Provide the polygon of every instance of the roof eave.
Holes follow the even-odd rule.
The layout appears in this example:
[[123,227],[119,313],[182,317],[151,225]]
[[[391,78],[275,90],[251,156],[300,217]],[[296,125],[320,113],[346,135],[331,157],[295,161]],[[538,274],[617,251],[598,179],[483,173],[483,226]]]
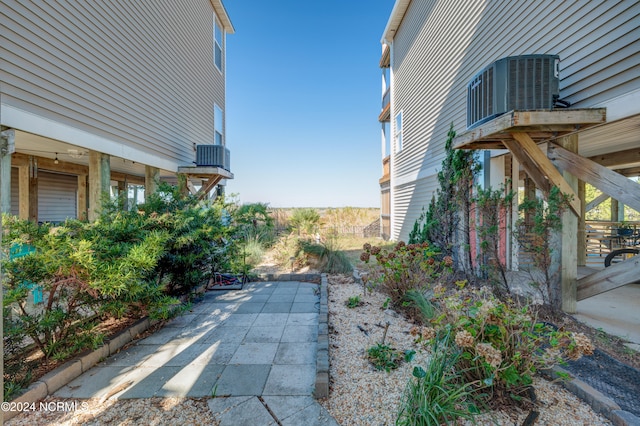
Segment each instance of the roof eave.
[[411,0],[396,0],[389,19],[386,26],[381,39],[381,44],[389,44],[393,39],[397,30],[401,23],[405,13],[410,4]]
[[211,3],[218,18],[221,22],[223,28],[226,33],[230,34],[234,34],[235,30],[231,21],[223,4],[221,0],[210,0]]

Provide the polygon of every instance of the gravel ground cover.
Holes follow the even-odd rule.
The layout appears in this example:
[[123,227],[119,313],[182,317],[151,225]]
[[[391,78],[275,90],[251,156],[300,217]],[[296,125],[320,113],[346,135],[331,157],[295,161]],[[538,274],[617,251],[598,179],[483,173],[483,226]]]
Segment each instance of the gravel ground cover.
[[40,404],[36,403],[35,410],[23,413],[4,423],[8,425],[33,426],[58,425],[64,426],[87,425],[151,426],[172,425],[191,426],[210,425],[215,426],[219,424],[213,417],[207,403],[207,399],[179,398],[165,398],[131,399],[124,400],[108,399],[104,401],[100,399],[76,400],[72,401],[48,396],[43,402],[49,409],[40,409]]
[[[386,298],[382,293],[363,294],[363,287],[357,284],[349,277],[330,276],[328,285],[329,299],[330,375],[330,389],[329,398],[319,401],[341,425],[393,425],[403,392],[415,365],[424,365],[428,359],[428,353],[415,345],[409,331],[413,325],[391,311],[382,309]],[[547,425],[611,425],[609,421],[592,410],[590,406],[560,386],[538,377],[534,383],[538,400],[539,415],[536,424]],[[404,363],[397,369],[389,373],[374,369],[366,358],[366,349],[381,342],[386,322],[390,323],[384,342],[402,351],[409,349],[416,350],[416,355],[410,363]],[[476,419],[478,425],[507,425],[522,424],[529,412],[512,410],[488,413]],[[359,296],[362,304],[355,308],[349,308],[346,303],[350,297]]]

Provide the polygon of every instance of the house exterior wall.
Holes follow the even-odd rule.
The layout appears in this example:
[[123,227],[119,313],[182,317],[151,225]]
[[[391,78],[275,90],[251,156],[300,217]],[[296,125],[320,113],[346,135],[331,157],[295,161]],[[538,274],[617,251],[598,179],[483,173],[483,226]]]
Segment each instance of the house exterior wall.
[[[533,2],[503,0],[499,1],[398,0],[381,41],[391,46],[391,125],[395,127],[394,117],[402,111],[402,151],[392,148],[391,157],[391,238],[406,240],[423,207],[427,205],[437,187],[436,175],[444,158],[444,144],[450,124],[459,134],[466,130],[466,85],[476,73],[492,62],[503,57],[527,54],[558,54],[560,58],[560,98],[570,102],[574,108],[609,106],[616,107],[613,117],[618,118],[640,113],[640,102],[630,102],[640,99],[640,2],[631,0],[580,2],[539,1]],[[405,12],[398,24],[398,15]],[[625,104],[619,109],[616,102]]]
[[220,1],[200,0],[178,2],[171,0],[114,0],[94,2],[76,1],[48,2],[20,0],[3,0],[0,7],[1,107],[2,125],[22,130],[166,170],[176,171],[177,167],[191,164],[195,158],[195,144],[214,144],[214,103],[225,110],[224,53],[222,72],[214,65],[214,6],[221,7]]

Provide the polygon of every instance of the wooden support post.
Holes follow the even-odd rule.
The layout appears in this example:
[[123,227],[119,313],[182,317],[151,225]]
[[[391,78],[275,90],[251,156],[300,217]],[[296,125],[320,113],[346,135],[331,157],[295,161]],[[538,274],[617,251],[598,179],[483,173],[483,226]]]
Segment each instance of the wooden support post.
[[110,190],[110,156],[96,151],[89,151],[89,172],[88,176],[89,184],[89,200],[88,219],[91,221],[95,220],[98,216],[102,206],[102,197],[109,194]]
[[87,175],[77,175],[77,218],[81,220],[88,220],[87,205]]
[[19,205],[19,218],[23,220],[29,220],[29,193],[30,183],[29,175],[30,169],[28,165],[22,165],[18,167],[18,169]]
[[586,266],[587,254],[586,227],[586,193],[585,182],[579,179],[578,184],[578,197],[580,197],[582,213],[578,220],[577,253],[577,266]]
[[38,221],[38,161],[36,157],[31,156],[29,159],[29,178],[28,201],[28,207],[29,211],[28,215],[28,219],[36,224]]
[[[581,215],[584,204],[581,200],[573,200],[578,202],[579,209],[576,216],[575,211],[568,210],[564,212],[562,216],[561,247],[560,246],[561,260],[560,288],[561,290],[561,306],[562,310],[568,313],[575,313],[577,309],[576,289],[578,260],[577,256],[578,238],[578,219]],[[577,153],[578,149],[578,134],[568,136],[557,139],[557,143],[569,151]],[[575,195],[578,191],[578,178],[564,170],[562,176]]]
[[[528,176],[524,179],[524,201],[532,200],[536,200],[536,189],[534,181]],[[532,214],[531,210],[527,209],[524,214],[524,219],[525,225],[528,229],[533,226],[533,221]]]
[[189,193],[189,190],[187,182],[188,182],[188,178],[186,174],[179,173],[178,175],[177,173],[178,182],[178,186],[179,192],[182,197],[186,197]]
[[10,213],[11,209],[11,150],[9,144],[14,142],[13,141],[9,142],[9,136],[3,136],[0,140],[0,212],[5,213]]
[[124,211],[128,211],[128,186],[126,178],[126,174],[125,176],[125,180],[121,180],[117,182],[118,192],[118,196],[121,201],[122,199],[122,207]]
[[145,166],[145,198],[157,191],[158,185],[160,181],[160,171],[158,168],[150,166]]
[[618,222],[619,210],[618,200],[614,198],[611,198],[610,218],[611,222]]

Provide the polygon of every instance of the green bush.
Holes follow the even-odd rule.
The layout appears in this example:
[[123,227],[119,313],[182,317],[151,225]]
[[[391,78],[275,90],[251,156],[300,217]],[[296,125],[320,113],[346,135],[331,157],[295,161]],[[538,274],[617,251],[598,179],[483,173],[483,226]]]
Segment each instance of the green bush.
[[294,209],[290,218],[289,219],[289,225],[292,231],[298,233],[298,235],[309,236],[317,232],[319,228],[320,220],[320,214],[316,209],[310,208],[303,208],[301,209]]
[[456,424],[457,419],[464,419],[471,420],[478,411],[472,383],[465,383],[465,373],[456,368],[462,354],[459,348],[453,345],[450,331],[444,333],[438,338],[430,340],[430,345],[431,358],[424,369],[418,366],[414,367],[412,377],[408,383],[400,403],[396,425],[407,426],[435,426],[443,424]]
[[[370,265],[365,284],[371,288],[378,287],[391,298],[392,306],[397,309],[411,308],[413,304],[407,304],[407,293],[413,290],[423,292],[432,287],[441,279],[450,272],[453,261],[449,256],[440,257],[438,252],[432,250],[428,243],[406,245],[404,242],[400,242],[390,249],[383,249],[377,246],[372,246],[368,243],[363,246],[364,251],[361,255],[361,260],[367,264],[371,261],[371,257],[375,257],[376,263]],[[415,311],[405,309],[409,315]]]
[[[9,374],[7,390],[14,392],[29,382],[28,367],[12,363],[14,359],[19,363],[25,340],[32,340],[46,358],[61,360],[81,350],[98,346],[103,339],[94,326],[107,316],[120,317],[124,316],[166,318],[177,313],[181,306],[175,296],[188,295],[198,286],[207,282],[213,269],[228,271],[238,262],[239,242],[237,228],[229,225],[225,218],[228,207],[221,203],[200,202],[194,197],[180,195],[176,188],[161,183],[157,193],[150,195],[147,202],[132,211],[123,211],[121,202],[104,200],[104,210],[93,224],[72,219],[56,227],[49,224],[38,225],[7,215],[3,216],[2,260],[5,273],[3,309],[4,322],[5,370]],[[35,304],[30,294],[41,290],[43,302]]]
[[432,342],[435,336],[450,333],[454,336],[454,342],[460,353],[455,365],[457,371],[464,372],[466,383],[480,384],[495,401],[511,399],[515,402],[520,402],[527,393],[534,374],[541,369],[547,369],[568,359],[574,360],[593,352],[593,345],[584,335],[557,329],[549,324],[538,321],[535,305],[527,304],[519,305],[512,300],[502,301],[496,298],[488,288],[475,289],[466,287],[464,282],[459,282],[460,289],[450,294],[445,294],[441,288],[435,288],[435,301],[441,314],[430,322],[434,328],[413,332],[418,341]]
[[336,237],[326,238],[325,243],[316,243],[305,240],[301,241],[303,252],[309,257],[315,259],[315,267],[321,272],[333,274],[347,274],[353,272],[353,267],[346,254],[340,250],[337,241]]

